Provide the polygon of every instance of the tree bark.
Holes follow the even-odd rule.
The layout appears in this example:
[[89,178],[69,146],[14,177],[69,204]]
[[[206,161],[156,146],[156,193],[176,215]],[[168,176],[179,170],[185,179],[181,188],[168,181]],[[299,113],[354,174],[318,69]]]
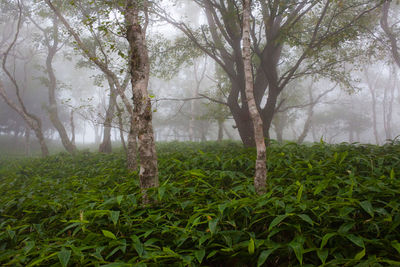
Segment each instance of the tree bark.
[[28,112],[20,94],[20,88],[16,80],[13,75],[9,72],[6,66],[7,58],[10,51],[14,46],[18,38],[21,26],[22,20],[22,7],[23,6],[19,5],[19,11],[17,27],[16,32],[12,41],[4,53],[2,63],[2,67],[6,75],[12,83],[14,87],[17,99],[19,106],[9,98],[0,79],[0,95],[6,103],[8,105],[22,117],[27,124],[34,132],[39,142],[43,158],[49,155],[49,153],[44,137],[42,129],[42,124],[40,118],[37,116]]
[[70,114],[70,119],[71,135],[71,143],[75,148],[75,140],[76,138],[75,131],[74,114],[74,109],[71,109]]
[[386,35],[389,39],[391,50],[392,55],[394,60],[396,64],[400,67],[400,56],[399,49],[396,37],[391,28],[388,24],[388,14],[391,2],[391,0],[385,0],[382,7],[382,16],[380,21],[381,27],[384,31]]
[[[123,148],[125,152],[126,153],[128,152],[127,147],[124,136],[124,132],[122,116],[123,110],[117,105],[116,105],[118,121],[119,128],[120,138]],[[136,142],[136,138],[135,136],[135,140]],[[135,147],[137,147],[136,144]]]
[[111,79],[109,78],[108,77],[109,88],[110,86],[110,91],[108,107],[106,113],[104,124],[103,140],[99,147],[99,152],[106,153],[112,153],[111,134],[112,120],[113,120],[116,103],[117,93],[115,89],[115,87]]
[[58,37],[58,19],[55,17],[53,17],[53,29],[52,33],[53,43],[51,44],[46,31],[43,31],[47,48],[48,49],[46,61],[46,70],[48,75],[49,81],[48,85],[49,103],[49,109],[48,109],[50,120],[58,132],[61,139],[62,143],[66,150],[70,153],[76,153],[76,147],[69,138],[66,130],[59,118],[56,97],[57,80],[54,72],[52,64],[54,57],[58,50],[58,46],[59,42]]
[[261,194],[265,193],[266,189],[267,168],[266,167],[266,148],[263,131],[263,122],[259,113],[254,96],[253,85],[252,63],[251,58],[250,22],[250,15],[251,11],[250,0],[244,0],[243,3],[244,7],[243,16],[243,34],[242,38],[243,42],[243,59],[245,71],[246,95],[249,112],[250,113],[254,129],[254,139],[256,144],[257,154],[257,158],[255,167],[254,186],[257,194]]
[[[148,21],[146,21],[143,27],[139,16],[139,3],[135,0],[127,0],[125,11],[125,19],[127,30],[127,38],[130,48],[130,67],[131,81],[133,93],[135,126],[137,127],[138,145],[138,151],[140,159],[140,170],[139,172],[140,186],[144,194],[143,202],[147,203],[146,189],[159,186],[158,175],[158,168],[152,123],[152,111],[150,98],[147,90],[148,86],[150,68],[148,54],[145,37],[146,33],[145,29]],[[147,2],[145,0],[142,4],[146,6]]]
[[134,118],[131,118],[130,126],[130,130],[128,136],[127,155],[127,166],[128,170],[133,171],[137,171],[138,166],[137,159],[137,152],[138,154],[137,147],[137,131],[135,125]]

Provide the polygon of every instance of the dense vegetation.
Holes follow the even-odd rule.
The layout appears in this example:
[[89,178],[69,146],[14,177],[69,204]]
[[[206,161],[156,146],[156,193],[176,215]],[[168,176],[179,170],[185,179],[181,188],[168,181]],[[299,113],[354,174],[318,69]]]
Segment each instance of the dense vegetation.
[[261,196],[255,194],[252,181],[254,171],[255,151],[242,148],[240,144],[228,142],[220,144],[214,143],[193,144],[177,143],[159,144],[160,187],[150,193],[154,203],[145,207],[140,204],[141,194],[136,173],[130,174],[126,171],[123,153],[105,154],[82,152],[76,155],[59,154],[42,159],[0,159],[0,265],[5,266],[242,266],[318,266],[322,264],[329,266],[377,266],[400,265],[400,179],[400,146],[392,143],[384,146],[360,145],[330,145],[321,143],[308,146],[295,144],[273,145],[268,152],[269,185],[268,194]]

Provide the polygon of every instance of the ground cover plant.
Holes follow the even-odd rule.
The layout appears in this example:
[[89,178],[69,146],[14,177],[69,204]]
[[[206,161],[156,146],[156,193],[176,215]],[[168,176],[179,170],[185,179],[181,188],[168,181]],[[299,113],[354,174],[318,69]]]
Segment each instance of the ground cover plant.
[[160,177],[160,187],[150,192],[154,204],[142,206],[137,174],[126,172],[123,153],[105,154],[82,152],[76,155],[58,154],[42,159],[0,159],[0,265],[5,266],[321,266],[400,266],[400,179],[400,146],[394,143],[382,146],[364,145],[330,145],[323,143],[308,145],[287,144],[283,145],[273,144],[268,151],[268,193],[262,196],[255,195],[252,180],[254,171],[255,151],[233,142],[210,143],[163,143],[158,145]]

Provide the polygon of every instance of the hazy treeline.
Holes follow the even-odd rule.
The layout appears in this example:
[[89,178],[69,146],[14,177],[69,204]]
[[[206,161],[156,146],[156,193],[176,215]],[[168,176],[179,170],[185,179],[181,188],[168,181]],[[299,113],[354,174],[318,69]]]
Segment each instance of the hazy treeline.
[[[283,87],[278,82],[273,113],[265,111],[264,126],[272,119],[270,125],[264,127],[268,136],[279,141],[292,140],[299,142],[323,140],[329,142],[364,142],[381,144],[398,136],[399,100],[398,67],[391,51],[390,37],[384,29],[386,24],[396,38],[398,6],[393,2],[387,12],[387,24],[381,20],[384,14],[382,3],[366,1],[296,1],[300,12],[304,13],[296,22],[296,28],[280,28],[280,44],[269,51],[256,51],[269,42],[265,26],[259,23],[252,25],[255,85],[263,83],[264,87],[257,103],[262,114],[268,105],[272,82],[258,81],[263,60],[256,59],[258,53],[263,53],[267,67],[282,81],[287,80]],[[73,151],[76,144],[93,143],[102,144],[105,152],[110,151],[111,141],[127,143],[129,128],[129,112],[109,79],[91,60],[88,55],[79,50],[76,42],[53,11],[42,1],[3,1],[1,3],[1,81],[6,96],[19,107],[39,120],[44,140],[61,140],[68,151]],[[150,21],[146,32],[151,68],[149,91],[152,103],[155,139],[159,141],[182,140],[194,141],[236,139],[251,143],[243,132],[250,127],[245,123],[241,126],[238,118],[242,116],[244,121],[249,121],[240,109],[244,107],[243,96],[237,95],[235,105],[231,100],[233,74],[227,74],[229,62],[224,57],[235,57],[235,40],[231,31],[236,21],[225,18],[224,12],[235,12],[229,4],[241,1],[226,1],[226,9],[217,6],[217,1],[162,1],[148,5]],[[73,4],[54,1],[70,24],[79,34],[84,44],[119,77],[128,100],[132,97],[128,80],[128,44],[124,37],[120,10],[111,8],[106,2],[90,3],[75,0]],[[0,102],[0,135],[13,137],[20,142],[25,139],[27,154],[31,142],[36,142],[35,131],[3,98]],[[252,12],[254,22],[262,19],[264,6],[258,1],[253,1]],[[282,7],[282,26],[291,13]],[[347,8],[350,14],[338,16],[340,8]],[[267,64],[274,53],[277,58],[272,67]],[[208,12],[210,6],[214,5],[214,12]],[[219,26],[230,21],[232,25]],[[222,48],[216,45],[219,38]],[[286,75],[294,70],[292,77]],[[298,63],[297,69],[292,68]]]

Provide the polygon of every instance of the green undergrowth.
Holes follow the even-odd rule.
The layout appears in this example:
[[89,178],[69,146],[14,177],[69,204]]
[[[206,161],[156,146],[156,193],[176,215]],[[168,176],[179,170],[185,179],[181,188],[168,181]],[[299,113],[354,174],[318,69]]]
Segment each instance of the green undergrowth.
[[234,142],[197,144],[196,143],[160,143],[158,147],[160,187],[149,192],[153,205],[142,206],[137,174],[126,172],[123,153],[106,154],[82,152],[74,156],[59,154],[42,159],[0,160],[0,265],[5,266],[391,266],[400,265],[400,146],[391,144],[379,147],[368,145],[328,145],[323,143],[304,146],[294,144],[272,145],[268,152],[268,193],[262,196],[255,195],[252,180],[254,169],[255,151],[243,148]]

